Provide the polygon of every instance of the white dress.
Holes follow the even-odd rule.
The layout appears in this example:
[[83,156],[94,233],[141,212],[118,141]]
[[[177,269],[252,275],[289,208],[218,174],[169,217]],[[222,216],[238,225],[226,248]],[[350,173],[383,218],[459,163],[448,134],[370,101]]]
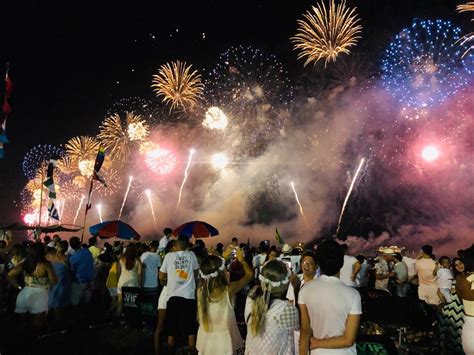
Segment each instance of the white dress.
[[209,331],[205,330],[203,325],[200,325],[198,330],[196,347],[200,354],[214,354],[231,355],[236,353],[238,349],[244,348],[244,344],[237,326],[234,310],[231,304],[227,290],[219,301],[208,303],[208,309]]
[[[265,327],[261,334],[254,336],[249,325],[246,341],[246,345],[245,354],[252,355],[264,355],[268,354],[277,355],[291,355],[295,354],[295,350],[294,331],[299,329],[299,318],[297,309],[294,305],[290,305],[286,300],[275,299],[272,302],[266,314]],[[248,326],[250,323],[253,300],[248,296],[245,309],[245,317]]]
[[138,266],[138,262],[136,259],[134,265],[131,270],[127,270],[125,263],[124,263],[121,258],[119,262],[120,263],[121,271],[119,279],[117,289],[118,287],[118,293],[121,294],[122,292],[122,287],[140,287],[139,283]]

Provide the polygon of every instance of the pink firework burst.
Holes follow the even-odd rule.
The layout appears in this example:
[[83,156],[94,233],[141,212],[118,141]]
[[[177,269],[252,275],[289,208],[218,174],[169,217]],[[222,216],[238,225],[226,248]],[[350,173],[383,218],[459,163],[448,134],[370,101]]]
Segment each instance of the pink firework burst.
[[149,149],[144,152],[145,162],[148,168],[152,171],[157,174],[164,175],[169,174],[174,168],[176,164],[176,156],[172,151],[165,148],[155,146],[154,148]]

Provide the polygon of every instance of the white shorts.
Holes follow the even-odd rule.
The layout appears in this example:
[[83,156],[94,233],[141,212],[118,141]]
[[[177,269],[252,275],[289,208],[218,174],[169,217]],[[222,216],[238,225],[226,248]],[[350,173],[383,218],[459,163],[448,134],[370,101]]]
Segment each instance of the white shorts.
[[49,291],[45,289],[32,287],[27,286],[21,290],[17,297],[16,304],[15,312],[21,314],[28,312],[32,314],[38,314],[43,313],[48,311]]
[[108,288],[109,293],[111,297],[117,297],[118,295],[118,288]]
[[160,294],[158,302],[158,306],[157,308],[158,310],[162,309],[166,310],[167,308],[167,303],[168,299],[167,292],[167,288],[168,287],[164,286]]

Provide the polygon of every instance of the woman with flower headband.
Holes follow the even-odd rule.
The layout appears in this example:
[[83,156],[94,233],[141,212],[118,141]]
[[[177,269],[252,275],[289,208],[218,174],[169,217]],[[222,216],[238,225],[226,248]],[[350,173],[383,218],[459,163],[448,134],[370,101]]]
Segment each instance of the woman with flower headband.
[[295,352],[294,333],[299,327],[299,318],[297,308],[293,305],[288,303],[286,299],[286,294],[289,283],[290,273],[285,263],[278,260],[271,260],[263,267],[259,276],[260,285],[255,287],[250,291],[245,308],[245,318],[249,329],[247,334],[245,354],[258,354],[293,355]]
[[253,279],[254,275],[252,269],[245,260],[241,249],[236,249],[236,258],[243,266],[245,274],[240,280],[228,283],[225,266],[225,259],[214,255],[207,256],[201,263],[199,273],[202,280],[197,292],[198,300],[198,317],[200,325],[198,330],[196,347],[200,354],[233,354],[244,345],[238,328],[233,307],[230,300]]

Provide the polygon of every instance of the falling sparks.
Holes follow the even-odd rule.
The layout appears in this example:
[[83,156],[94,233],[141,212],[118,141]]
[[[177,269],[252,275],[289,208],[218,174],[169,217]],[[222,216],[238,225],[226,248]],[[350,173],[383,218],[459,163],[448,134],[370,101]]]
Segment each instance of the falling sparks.
[[75,217],[73,221],[73,225],[75,225],[77,219],[85,197],[86,196],[82,195],[76,212]]
[[149,204],[153,219],[155,225],[156,227],[156,221],[154,208],[151,197],[151,190],[147,189],[146,191],[145,189],[145,194],[147,197]]
[[359,34],[362,30],[362,26],[358,24],[360,20],[355,12],[355,8],[351,9],[347,7],[344,0],[340,4],[336,5],[334,0],[330,0],[329,9],[325,5],[324,0],[315,7],[312,7],[313,12],[308,11],[304,16],[305,20],[298,20],[299,27],[298,32],[292,39],[295,44],[294,49],[299,51],[298,59],[306,57],[305,65],[311,62],[317,63],[320,60],[324,60],[326,65],[331,61],[335,61],[340,53],[349,54],[350,52],[349,48],[355,46],[360,37]]
[[126,191],[121,207],[118,217],[119,220],[121,216],[122,215],[123,209],[129,193],[130,187],[132,183],[133,179],[133,176],[130,176],[129,178],[129,182]]
[[99,217],[101,223],[103,223],[102,212],[102,206],[101,204],[97,204],[97,209]]
[[227,127],[228,123],[228,119],[225,113],[218,107],[210,107],[206,112],[204,122],[203,120],[202,125],[210,129],[223,130]]
[[308,227],[308,223],[305,215],[304,214],[303,208],[301,204],[296,190],[294,184],[294,182],[291,182],[290,184],[294,193],[296,202],[299,206],[300,213],[304,220],[306,227]]
[[[457,6],[457,11],[461,13],[464,12],[474,12],[474,2],[467,2],[466,4],[462,4]],[[463,45],[469,42],[474,42],[474,32],[470,32],[472,33],[467,34],[461,38],[461,45]],[[474,47],[474,45],[471,44],[468,48],[466,48],[462,56],[463,57],[465,57]]]
[[155,92],[158,97],[162,96],[163,97],[162,101],[170,105],[171,109],[181,108],[181,109],[185,110],[196,105],[198,100],[202,95],[204,87],[201,81],[201,77],[196,70],[191,71],[192,65],[188,65],[184,62],[177,61],[162,65],[158,73],[153,76],[153,82],[152,87],[154,88]]
[[182,183],[179,190],[178,200],[176,206],[174,216],[175,218],[180,205],[182,194],[183,189],[187,180],[188,175],[188,171],[192,161],[192,158],[195,152],[195,149],[193,148],[191,149],[190,149],[188,161],[186,166]]
[[343,215],[348,201],[354,187],[356,181],[365,162],[365,158],[362,158],[357,169],[355,174],[351,182],[350,187],[344,201],[339,218],[336,232],[336,236],[338,235],[340,228]]

